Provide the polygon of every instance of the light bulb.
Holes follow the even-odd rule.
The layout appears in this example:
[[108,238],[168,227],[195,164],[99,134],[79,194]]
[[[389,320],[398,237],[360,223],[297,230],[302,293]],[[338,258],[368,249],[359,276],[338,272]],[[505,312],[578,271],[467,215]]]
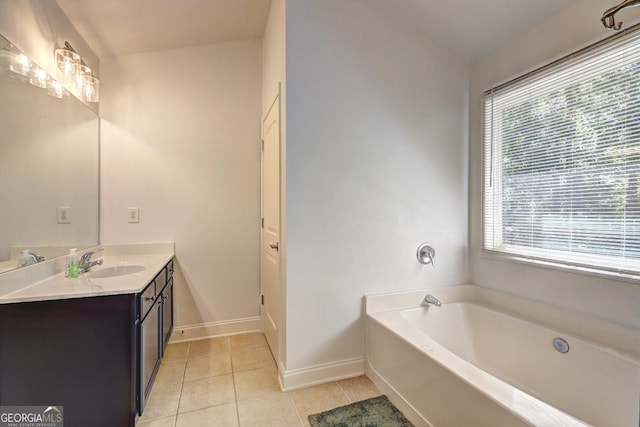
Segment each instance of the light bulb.
[[91,76],[91,70],[88,66],[81,64],[76,64],[75,75],[76,86],[78,93],[83,94],[84,90],[85,82],[88,76]]
[[39,68],[35,68],[31,73],[31,75],[29,79],[29,83],[37,87],[46,88],[47,86],[48,75],[45,71]]
[[55,52],[55,56],[58,67],[63,73],[66,79],[70,79],[76,69],[76,65],[80,63],[80,57],[78,54],[71,50],[63,48],[64,49],[57,49]]
[[20,75],[27,77],[29,76],[29,72],[31,68],[31,62],[29,58],[24,54],[20,53],[20,54],[15,55],[9,68],[13,72]]
[[55,97],[60,99],[67,95],[63,85],[59,82],[54,80],[49,81],[48,90],[48,94]]
[[99,80],[95,77],[91,75],[87,75],[89,76],[85,76],[84,97],[87,102],[98,102],[99,98]]

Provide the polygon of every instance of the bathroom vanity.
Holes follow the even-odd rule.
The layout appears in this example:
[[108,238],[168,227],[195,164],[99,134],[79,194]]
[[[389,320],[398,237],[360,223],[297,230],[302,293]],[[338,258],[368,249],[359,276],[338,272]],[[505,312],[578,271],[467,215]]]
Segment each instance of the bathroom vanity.
[[68,279],[61,273],[9,294],[0,297],[0,405],[56,405],[64,407],[64,426],[134,426],[137,417],[143,410],[173,326],[173,253],[130,257],[104,257],[105,264],[77,279]]

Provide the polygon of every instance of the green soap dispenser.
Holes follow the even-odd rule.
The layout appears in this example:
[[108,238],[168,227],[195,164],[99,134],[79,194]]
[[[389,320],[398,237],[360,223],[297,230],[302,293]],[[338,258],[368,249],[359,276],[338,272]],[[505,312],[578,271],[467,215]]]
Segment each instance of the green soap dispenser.
[[76,252],[78,248],[70,249],[67,260],[66,277],[71,278],[79,278],[79,262],[78,257]]
[[33,259],[29,254],[30,251],[27,249],[28,250],[24,250],[21,252],[21,256],[17,268],[20,268],[33,264]]

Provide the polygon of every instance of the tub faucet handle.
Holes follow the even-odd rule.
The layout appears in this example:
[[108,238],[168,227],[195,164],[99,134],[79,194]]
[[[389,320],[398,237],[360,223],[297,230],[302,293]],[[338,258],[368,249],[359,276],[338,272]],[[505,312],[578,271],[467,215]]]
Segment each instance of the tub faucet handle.
[[435,268],[435,249],[427,243],[423,243],[418,247],[417,254],[417,258],[420,263],[425,265],[430,264]]

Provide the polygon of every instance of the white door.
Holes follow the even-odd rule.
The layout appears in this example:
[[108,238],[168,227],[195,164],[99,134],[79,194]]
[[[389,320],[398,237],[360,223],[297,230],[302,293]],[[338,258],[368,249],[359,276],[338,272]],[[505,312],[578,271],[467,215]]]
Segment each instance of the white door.
[[263,121],[262,183],[262,215],[263,219],[262,236],[261,261],[262,314],[263,330],[274,357],[278,361],[278,336],[280,300],[280,104],[280,98],[278,94]]

